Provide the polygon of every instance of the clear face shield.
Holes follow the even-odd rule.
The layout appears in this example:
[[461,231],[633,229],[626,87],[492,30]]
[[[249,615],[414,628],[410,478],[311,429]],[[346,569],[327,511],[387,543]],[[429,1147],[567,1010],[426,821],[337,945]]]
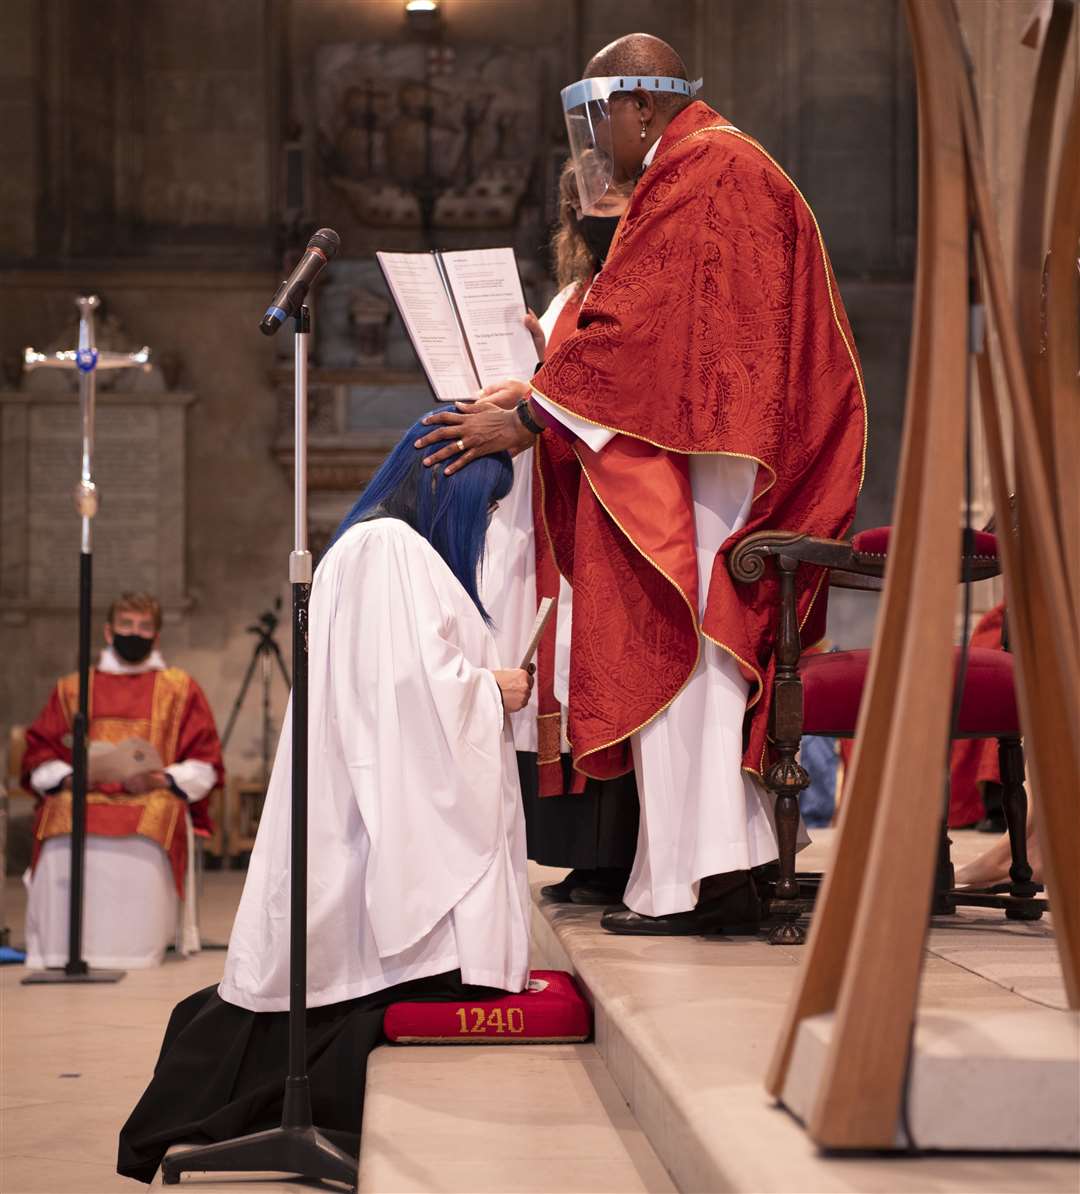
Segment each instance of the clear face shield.
[[701,89],[702,79],[694,82],[665,76],[623,76],[586,78],[564,88],[561,94],[571,155],[574,167],[582,213],[586,215],[605,214],[602,201],[615,182],[615,166],[610,107],[613,95],[638,89],[692,97]]

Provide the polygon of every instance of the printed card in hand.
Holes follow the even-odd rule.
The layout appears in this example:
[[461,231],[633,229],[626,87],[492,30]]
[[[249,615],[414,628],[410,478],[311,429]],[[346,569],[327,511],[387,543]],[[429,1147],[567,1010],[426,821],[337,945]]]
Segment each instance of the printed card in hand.
[[156,748],[147,740],[131,738],[115,744],[96,742],[90,743],[88,755],[88,782],[92,784],[109,783],[122,783],[145,772],[161,770],[164,764]]

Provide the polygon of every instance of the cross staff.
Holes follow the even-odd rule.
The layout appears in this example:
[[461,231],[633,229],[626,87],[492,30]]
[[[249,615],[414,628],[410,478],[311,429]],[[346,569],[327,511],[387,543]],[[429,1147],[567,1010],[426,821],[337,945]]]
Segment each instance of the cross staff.
[[100,297],[91,294],[75,300],[80,313],[78,348],[48,354],[27,347],[24,351],[24,366],[29,372],[40,367],[78,370],[82,440],[80,477],[74,494],[77,513],[81,519],[81,542],[79,576],[79,705],[73,723],[73,744],[71,867],[69,918],[69,957],[63,972],[39,972],[26,978],[24,982],[114,982],[123,976],[123,971],[90,970],[82,955],[82,927],[85,856],[91,600],[92,588],[92,521],[98,510],[99,497],[93,474],[96,387],[95,374],[97,369],[139,368],[149,372],[151,351],[146,345],[134,353],[98,352],[95,338],[94,313],[100,306]]

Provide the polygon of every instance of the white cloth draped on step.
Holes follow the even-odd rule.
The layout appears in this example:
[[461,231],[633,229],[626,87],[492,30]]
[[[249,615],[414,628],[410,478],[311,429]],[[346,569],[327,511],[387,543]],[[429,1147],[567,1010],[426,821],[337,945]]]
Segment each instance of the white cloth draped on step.
[[[500,667],[494,638],[467,594],[430,544],[400,520],[383,518],[357,524],[330,549],[314,576],[309,613],[310,730],[309,760],[308,1005],[321,1007],[412,979],[460,968],[465,982],[521,990],[528,974],[529,903],[523,818],[512,738],[492,670]],[[287,713],[220,987],[221,998],[254,1011],[280,1011],[288,1006],[291,759],[291,707]]]

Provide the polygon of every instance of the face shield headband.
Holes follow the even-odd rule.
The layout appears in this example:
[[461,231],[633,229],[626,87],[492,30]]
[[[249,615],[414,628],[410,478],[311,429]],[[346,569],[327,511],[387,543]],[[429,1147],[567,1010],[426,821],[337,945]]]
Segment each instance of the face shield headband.
[[702,87],[702,79],[694,81],[664,76],[614,76],[583,79],[563,89],[561,93],[569,143],[583,215],[604,215],[602,200],[614,182],[614,160],[610,113],[610,99],[613,94],[639,89],[693,98]]

